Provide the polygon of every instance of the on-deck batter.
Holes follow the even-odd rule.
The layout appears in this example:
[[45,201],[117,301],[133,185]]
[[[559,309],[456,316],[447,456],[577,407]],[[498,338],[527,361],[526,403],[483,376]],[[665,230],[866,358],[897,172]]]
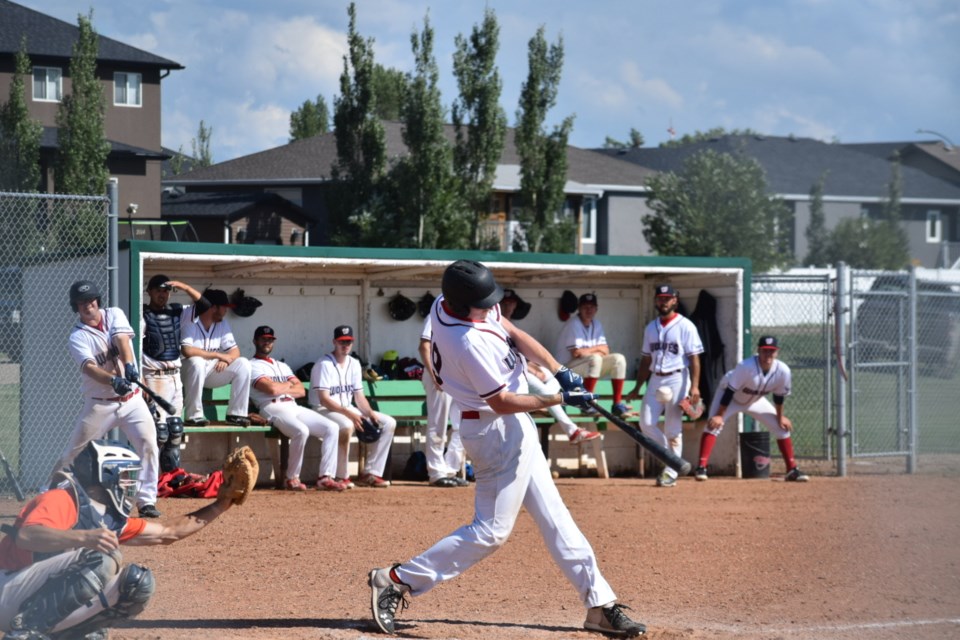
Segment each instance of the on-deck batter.
[[[656,287],[655,302],[659,317],[650,322],[645,329],[641,351],[642,355],[635,387],[628,396],[628,401],[637,397],[643,384],[649,381],[641,408],[640,427],[645,434],[667,446],[678,456],[682,456],[682,411],[678,403],[688,396],[694,404],[700,402],[700,355],[705,350],[695,324],[677,312],[678,294],[672,286],[663,284]],[[667,467],[657,479],[657,486],[672,487],[676,484],[677,472]],[[671,390],[670,399],[667,403],[658,399],[656,391],[664,386]],[[661,413],[665,416],[663,432],[657,427]]]
[[[396,609],[407,593],[419,597],[441,582],[455,577],[495,551],[508,539],[521,508],[525,507],[537,524],[552,558],[579,594],[588,612],[583,627],[609,634],[636,636],[646,631],[644,626],[629,619],[601,574],[592,547],[580,531],[563,502],[551,476],[549,466],[541,450],[537,429],[527,412],[563,403],[583,406],[597,397],[579,388],[583,379],[561,366],[542,345],[501,316],[497,304],[504,294],[488,268],[477,262],[459,260],[445,269],[441,295],[430,310],[433,317],[432,362],[439,382],[461,409],[461,437],[477,474],[474,522],[461,527],[420,555],[400,564],[369,572],[373,616],[381,631],[394,634]],[[524,373],[527,357],[555,372],[564,391],[548,396],[529,395]]]
[[74,425],[70,440],[54,467],[53,474],[68,466],[90,441],[104,437],[111,429],[118,427],[138,453],[142,461],[141,483],[136,497],[140,517],[157,517],[161,514],[156,508],[159,454],[153,417],[138,389],[131,384],[139,379],[132,346],[134,332],[122,310],[114,307],[100,309],[101,295],[96,284],[82,279],[70,286],[69,297],[71,307],[80,316],[69,337],[69,351],[81,372],[81,390],[84,397],[84,406]]

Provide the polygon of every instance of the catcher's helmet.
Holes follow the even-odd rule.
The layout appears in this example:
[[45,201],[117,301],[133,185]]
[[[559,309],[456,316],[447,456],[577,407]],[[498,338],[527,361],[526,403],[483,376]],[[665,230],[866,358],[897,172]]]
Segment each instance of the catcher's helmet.
[[362,425],[363,431],[356,431],[356,435],[359,441],[367,444],[375,442],[379,440],[382,431],[381,426],[370,418],[364,417],[362,420]]
[[404,321],[412,317],[417,310],[416,303],[400,294],[398,292],[390,301],[388,305],[389,314],[395,320]]
[[71,470],[82,487],[99,485],[109,494],[113,507],[125,517],[130,514],[135,496],[139,486],[139,473],[142,468],[140,459],[135,452],[125,445],[116,441],[100,440],[92,440],[78,453],[71,466]]
[[74,312],[78,312],[78,303],[85,302],[95,299],[97,300],[98,306],[102,304],[101,299],[101,294],[96,284],[91,281],[85,280],[80,280],[72,284],[69,291],[69,299],[71,308]]
[[471,307],[481,309],[488,309],[500,302],[503,297],[503,290],[496,281],[493,274],[488,267],[478,262],[467,260],[459,260],[448,266],[443,274],[442,285],[442,290],[445,300],[452,310],[461,315],[466,315]]

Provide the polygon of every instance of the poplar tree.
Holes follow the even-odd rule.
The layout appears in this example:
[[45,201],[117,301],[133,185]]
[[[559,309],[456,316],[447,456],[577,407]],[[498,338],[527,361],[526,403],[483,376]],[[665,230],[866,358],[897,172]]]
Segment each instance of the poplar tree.
[[315,101],[306,100],[299,109],[290,114],[290,142],[304,139],[328,132],[329,128],[330,113],[326,101],[322,95],[318,95]]
[[26,51],[26,36],[21,39],[21,48],[16,57],[16,70],[11,83],[9,100],[0,107],[0,190],[10,191],[33,192],[38,190],[40,182],[39,150],[42,131],[42,125],[29,117],[25,95],[25,78],[31,77],[31,63]]

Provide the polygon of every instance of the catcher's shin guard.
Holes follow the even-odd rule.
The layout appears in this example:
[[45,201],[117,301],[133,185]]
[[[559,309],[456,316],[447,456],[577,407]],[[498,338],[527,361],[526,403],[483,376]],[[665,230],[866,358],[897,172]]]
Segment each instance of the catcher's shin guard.
[[101,594],[106,584],[116,575],[120,561],[119,554],[106,554],[85,548],[80,553],[76,562],[58,573],[50,576],[47,582],[22,603],[20,610],[12,619],[10,625],[13,631],[23,630],[47,633],[79,607],[86,605]]
[[159,436],[161,428],[158,422],[157,426],[158,430],[159,458],[160,467],[163,472],[170,472],[180,467],[180,445],[183,439],[183,429],[184,427],[182,419],[178,417],[168,417],[163,427],[163,429],[167,436],[161,443]]
[[84,638],[90,633],[109,627],[111,620],[133,618],[144,610],[155,590],[155,580],[150,569],[141,565],[132,564],[123,568],[117,580],[115,588],[119,591],[119,597],[116,604],[101,611],[95,615],[58,635],[56,639],[67,638]]

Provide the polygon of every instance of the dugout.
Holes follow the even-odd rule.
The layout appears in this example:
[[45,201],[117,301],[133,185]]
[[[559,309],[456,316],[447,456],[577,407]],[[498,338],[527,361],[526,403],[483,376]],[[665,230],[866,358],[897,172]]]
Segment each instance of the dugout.
[[[625,354],[628,364],[628,380],[635,375],[644,325],[654,317],[653,287],[662,282],[673,284],[688,312],[693,312],[702,289],[717,299],[716,320],[724,347],[721,374],[735,365],[752,342],[749,335],[751,270],[749,260],[736,258],[686,258],[316,247],[297,247],[130,241],[121,247],[120,304],[128,310],[133,326],[138,327],[146,282],[158,272],[202,290],[208,286],[232,293],[239,288],[262,303],[250,317],[227,315],[244,356],[253,356],[252,332],[261,324],[273,326],[279,338],[273,354],[295,369],[332,350],[333,327],[347,323],[355,328],[358,340],[354,350],[365,360],[377,364],[385,351],[396,350],[401,357],[416,357],[423,319],[418,313],[400,322],[389,315],[389,303],[398,293],[416,303],[426,294],[439,295],[442,271],[451,261],[467,258],[488,264],[502,286],[514,289],[532,308],[517,325],[533,335],[552,351],[562,325],[558,314],[559,300],[566,289],[578,295],[592,291],[599,297],[599,317],[613,350]],[[637,459],[634,442],[617,430],[607,432],[604,448],[612,475],[636,473]],[[711,458],[712,473],[739,476],[740,466],[734,428],[726,429]],[[684,457],[696,461],[700,429],[685,429]],[[407,458],[402,451],[394,455],[394,469]],[[189,304],[186,295],[177,293],[170,300]]]

